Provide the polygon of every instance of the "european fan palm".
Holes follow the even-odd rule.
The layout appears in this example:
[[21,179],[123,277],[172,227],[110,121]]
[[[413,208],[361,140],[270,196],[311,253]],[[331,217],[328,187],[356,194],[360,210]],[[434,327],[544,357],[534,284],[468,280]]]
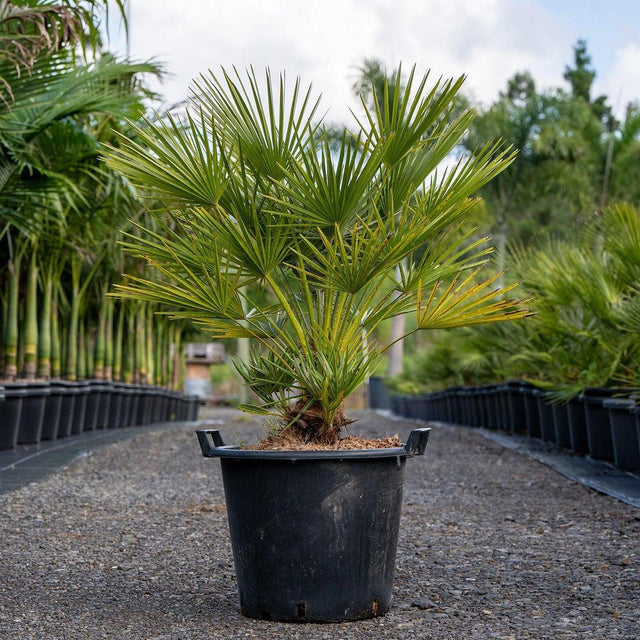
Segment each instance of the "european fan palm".
[[[264,83],[250,70],[245,79],[236,71],[205,75],[194,83],[190,106],[183,117],[166,117],[137,128],[137,142],[122,138],[119,149],[109,150],[109,164],[166,205],[157,217],[164,222],[159,230],[126,236],[125,249],[156,267],[157,279],[133,277],[118,289],[117,295],[170,305],[173,318],[191,318],[215,338],[248,337],[256,344],[249,362],[237,364],[240,374],[263,403],[245,410],[275,414],[292,435],[310,443],[334,443],[348,420],[343,411],[344,399],[366,380],[378,357],[390,346],[375,342],[374,329],[397,314],[416,313],[418,331],[522,318],[528,313],[495,286],[496,277],[480,278],[478,273],[490,250],[465,227],[465,219],[474,202],[472,195],[511,162],[515,153],[490,142],[452,168],[441,172],[439,166],[464,135],[474,114],[470,111],[450,120],[463,78],[428,84],[428,74],[418,79],[413,71],[403,84],[400,69],[385,81],[384,97],[368,109],[353,133],[344,135],[336,151],[314,118],[319,103],[296,81],[289,94],[284,76],[275,82],[267,71]],[[255,297],[256,283],[268,291],[269,297]]]

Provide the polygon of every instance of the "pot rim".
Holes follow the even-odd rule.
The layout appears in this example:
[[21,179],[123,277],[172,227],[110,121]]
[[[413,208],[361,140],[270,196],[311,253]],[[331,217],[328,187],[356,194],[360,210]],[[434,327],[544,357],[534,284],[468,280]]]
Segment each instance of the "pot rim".
[[[406,444],[402,447],[374,449],[334,450],[300,451],[274,450],[261,450],[241,449],[239,445],[225,445],[218,429],[200,429],[196,432],[204,457],[211,457],[253,460],[257,459],[266,460],[279,460],[292,461],[360,459],[383,458],[405,458],[423,454],[432,428],[426,427],[412,430]],[[209,436],[213,442],[213,447],[210,441]]]

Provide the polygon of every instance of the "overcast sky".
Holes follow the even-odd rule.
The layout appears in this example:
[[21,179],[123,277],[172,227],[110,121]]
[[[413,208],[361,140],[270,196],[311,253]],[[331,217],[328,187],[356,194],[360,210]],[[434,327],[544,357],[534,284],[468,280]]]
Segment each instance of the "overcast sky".
[[[640,0],[184,0],[130,0],[130,51],[135,59],[155,58],[165,63],[170,75],[160,89],[169,104],[185,98],[191,79],[200,73],[233,65],[242,68],[252,64],[257,71],[267,66],[293,77],[298,75],[324,97],[322,101],[330,122],[348,122],[348,107],[356,105],[349,91],[364,57],[378,57],[391,69],[401,61],[406,68],[415,63],[421,71],[430,67],[435,77],[467,74],[466,92],[480,103],[489,104],[516,71],[530,70],[540,89],[566,85],[562,77],[565,65],[572,62],[572,47],[578,38],[586,38],[597,75],[593,95],[606,94],[619,115],[629,100],[640,100]],[[112,46],[124,53],[124,42],[112,25]]]

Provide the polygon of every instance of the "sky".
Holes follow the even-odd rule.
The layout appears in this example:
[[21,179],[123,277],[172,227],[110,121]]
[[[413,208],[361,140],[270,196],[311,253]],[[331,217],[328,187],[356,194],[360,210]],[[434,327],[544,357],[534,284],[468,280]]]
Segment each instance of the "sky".
[[[161,60],[170,74],[159,89],[168,105],[185,99],[191,80],[202,73],[234,65],[241,70],[252,64],[256,72],[270,66],[272,73],[284,71],[291,80],[298,76],[321,96],[327,122],[349,124],[349,108],[358,108],[350,90],[364,58],[378,57],[391,70],[401,62],[404,68],[431,69],[432,77],[467,75],[464,90],[478,105],[490,105],[516,71],[530,70],[540,90],[567,85],[563,78],[564,67],[573,61],[572,47],[580,37],[586,40],[597,75],[592,95],[606,94],[617,115],[622,115],[627,102],[640,99],[640,0],[183,0],[130,0],[130,50],[132,58]],[[111,25],[111,47],[123,53],[127,50],[120,28]]]

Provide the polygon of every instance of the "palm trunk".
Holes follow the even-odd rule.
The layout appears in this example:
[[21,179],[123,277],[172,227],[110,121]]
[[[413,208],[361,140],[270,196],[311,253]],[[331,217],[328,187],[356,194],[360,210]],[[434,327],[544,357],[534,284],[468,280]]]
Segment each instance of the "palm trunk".
[[116,327],[113,364],[112,378],[115,380],[122,380],[123,351],[123,343],[124,337],[123,333],[124,325],[124,313],[125,309],[124,305],[124,301],[120,301],[119,306],[118,320]]
[[67,346],[65,368],[65,378],[72,381],[77,380],[78,357],[78,338],[79,326],[80,304],[80,289],[79,285],[81,264],[78,261],[72,260],[71,268],[72,280],[72,289],[71,308],[67,334]]
[[163,365],[164,360],[163,355],[165,347],[164,330],[164,326],[159,317],[155,317],[154,328],[154,375],[156,383],[161,386],[165,386],[165,381]]
[[6,324],[3,349],[5,361],[4,366],[4,377],[8,380],[15,380],[17,375],[18,353],[19,321],[18,307],[19,291],[19,281],[21,261],[21,256],[16,256],[9,263],[9,281]]
[[38,377],[48,380],[51,376],[52,330],[53,279],[50,270],[46,270],[43,276],[43,297],[42,306],[40,314],[40,324],[38,340]]
[[50,355],[51,361],[50,365],[51,369],[51,375],[55,380],[61,377],[61,358],[62,348],[58,314],[57,299],[57,291],[54,291],[52,295],[51,304],[51,350]]
[[141,305],[136,313],[135,336],[135,373],[134,377],[135,381],[144,384],[148,384],[148,371],[146,359],[146,315],[144,306]]
[[38,270],[36,260],[36,253],[34,249],[31,255],[28,274],[26,297],[24,325],[24,354],[23,377],[27,380],[34,380],[36,376],[37,368],[38,334],[37,302],[38,276]]
[[172,389],[177,390],[179,389],[179,383],[177,375],[178,369],[178,349],[177,345],[178,337],[178,327],[177,323],[173,322],[169,325],[169,375],[170,385]]
[[104,379],[111,380],[112,376],[114,352],[113,337],[113,327],[114,303],[112,299],[108,298],[106,300],[106,314],[105,339],[105,350],[104,373]]
[[162,359],[162,368],[163,384],[168,387],[171,387],[171,340],[169,322],[163,319],[163,348],[161,353]]
[[86,379],[87,369],[87,349],[86,330],[84,321],[80,320],[78,327],[78,347],[77,370],[77,379],[82,380]]
[[95,351],[96,331],[96,327],[91,327],[87,324],[87,320],[85,318],[85,345],[86,363],[85,376],[88,377],[92,376],[94,369],[95,359],[94,355]]
[[178,390],[183,390],[184,386],[185,370],[185,360],[183,356],[183,331],[179,326],[176,330],[176,335],[174,361],[174,370],[175,388]]
[[126,357],[123,364],[123,382],[130,383],[134,381],[142,382],[136,378],[137,373],[135,369],[136,365],[135,361],[136,349],[136,323],[137,315],[132,307],[134,305],[129,305],[127,320],[128,327]]
[[96,331],[93,373],[93,377],[98,380],[102,380],[104,376],[105,346],[105,328],[106,322],[105,303],[104,299],[100,306]]
[[154,314],[152,305],[150,304],[147,308],[147,313],[145,316],[145,354],[147,366],[147,379],[150,384],[157,384],[155,364],[154,359]]

